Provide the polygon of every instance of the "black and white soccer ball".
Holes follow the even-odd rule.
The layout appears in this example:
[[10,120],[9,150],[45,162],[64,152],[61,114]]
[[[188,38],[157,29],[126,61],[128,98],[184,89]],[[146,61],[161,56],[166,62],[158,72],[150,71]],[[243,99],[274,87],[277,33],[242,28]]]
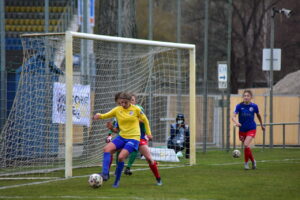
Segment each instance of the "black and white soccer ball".
[[103,182],[103,179],[101,175],[97,174],[93,174],[91,175],[90,176],[88,182],[90,186],[94,188],[98,188],[102,186]]
[[241,152],[240,151],[236,149],[237,150],[233,150],[232,155],[234,158],[239,158],[241,156]]

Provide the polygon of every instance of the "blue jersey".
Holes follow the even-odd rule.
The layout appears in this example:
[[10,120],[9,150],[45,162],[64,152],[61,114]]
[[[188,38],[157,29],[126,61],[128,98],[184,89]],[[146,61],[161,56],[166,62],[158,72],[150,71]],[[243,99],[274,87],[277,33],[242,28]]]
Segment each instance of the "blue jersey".
[[240,130],[241,132],[245,132],[256,129],[256,124],[254,120],[255,113],[259,114],[259,110],[257,105],[253,103],[247,104],[241,103],[236,106],[235,113],[238,114],[239,122],[241,125]]

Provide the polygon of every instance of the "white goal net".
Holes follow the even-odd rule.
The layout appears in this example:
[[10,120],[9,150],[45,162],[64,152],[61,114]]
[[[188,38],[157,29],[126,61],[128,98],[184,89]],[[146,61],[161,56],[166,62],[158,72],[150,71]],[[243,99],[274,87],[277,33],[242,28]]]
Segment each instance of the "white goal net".
[[[115,107],[114,96],[117,92],[123,91],[132,92],[137,95],[137,101],[144,109],[149,121],[154,138],[149,144],[156,159],[162,159],[168,162],[195,164],[195,56],[194,45],[168,43],[68,32],[64,34],[53,34],[23,35],[24,58],[17,92],[11,112],[0,136],[0,177],[30,174],[36,176],[72,176],[72,169],[84,167],[99,166],[99,172],[102,161],[102,151],[105,144],[105,139],[109,131],[106,127],[106,122],[111,120],[92,121],[92,116],[97,112],[104,113]],[[170,125],[175,123],[176,115],[180,113],[184,114],[185,122],[189,127],[189,136],[184,139],[182,149],[167,148],[170,140]]]

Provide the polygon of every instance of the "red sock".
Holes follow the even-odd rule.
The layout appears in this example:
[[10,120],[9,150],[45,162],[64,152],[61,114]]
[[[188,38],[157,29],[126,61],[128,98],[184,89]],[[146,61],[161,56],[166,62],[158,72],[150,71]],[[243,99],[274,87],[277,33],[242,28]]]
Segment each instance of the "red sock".
[[110,170],[113,160],[113,154],[111,154],[110,162],[109,167]]
[[150,163],[149,166],[151,170],[156,178],[160,178],[160,176],[158,170],[156,160],[153,165]]
[[244,158],[245,162],[248,162],[249,158],[249,147],[246,147],[244,150]]
[[248,156],[252,162],[254,162],[254,158],[251,150],[249,146],[248,149],[249,149],[248,152]]

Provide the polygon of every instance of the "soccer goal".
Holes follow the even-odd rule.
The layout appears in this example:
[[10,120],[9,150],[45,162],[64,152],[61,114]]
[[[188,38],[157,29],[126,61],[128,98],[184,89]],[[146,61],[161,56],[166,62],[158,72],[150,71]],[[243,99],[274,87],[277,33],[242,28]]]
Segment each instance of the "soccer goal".
[[[102,162],[102,152],[108,132],[106,125],[109,120],[92,121],[92,116],[97,112],[104,113],[116,106],[114,99],[115,93],[122,91],[132,92],[136,94],[138,103],[143,107],[150,122],[152,133],[154,137],[149,143],[153,156],[162,163],[195,164],[196,105],[195,84],[195,46],[190,44],[172,43],[71,32],[52,34],[22,34],[22,40],[24,56],[21,74],[19,78],[18,88],[14,103],[6,123],[1,133],[0,142],[0,177],[11,176],[18,176],[22,177],[31,176],[72,177],[72,169],[95,166],[100,166]],[[185,122],[189,127],[189,134],[188,141],[184,141],[183,147],[176,150],[167,147],[170,140],[170,126],[175,123],[175,119],[178,113],[184,114]]]

